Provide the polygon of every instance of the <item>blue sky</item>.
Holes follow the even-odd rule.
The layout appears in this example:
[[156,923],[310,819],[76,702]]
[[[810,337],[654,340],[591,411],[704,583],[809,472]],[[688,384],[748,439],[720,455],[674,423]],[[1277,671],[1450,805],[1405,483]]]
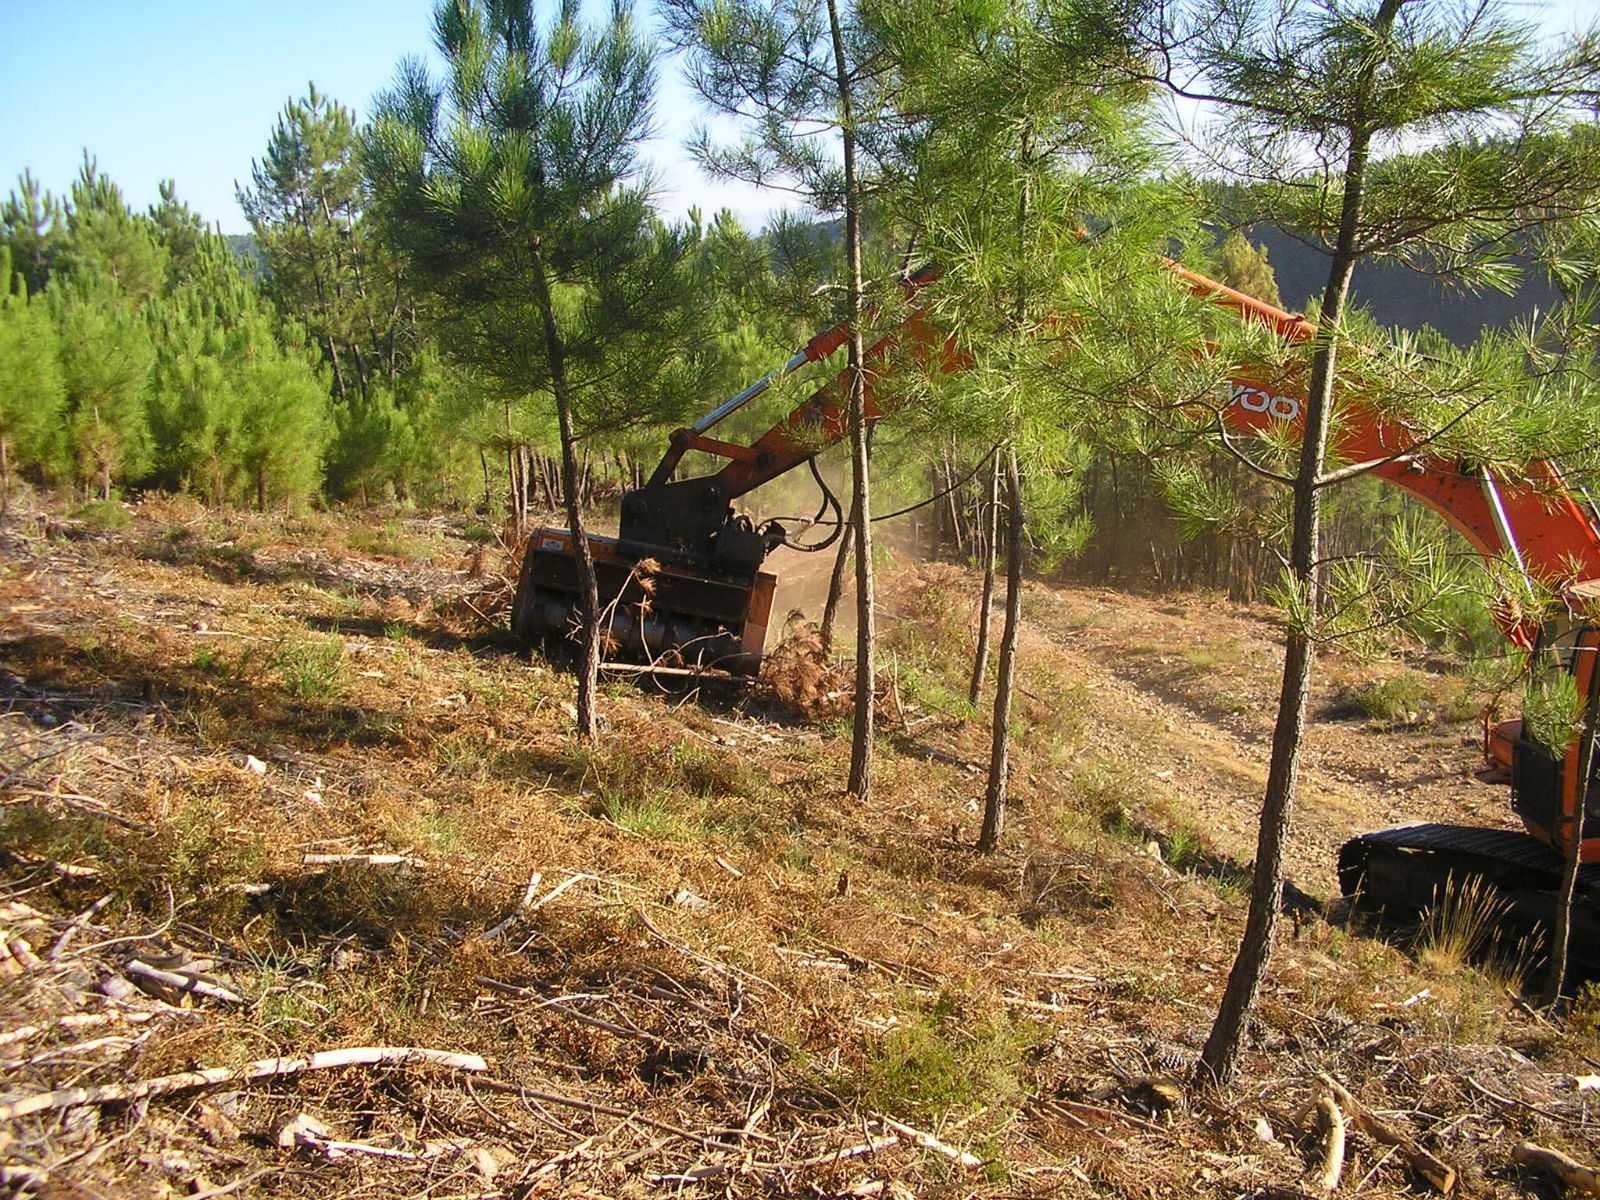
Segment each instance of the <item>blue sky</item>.
[[[0,195],[8,192],[25,166],[50,190],[64,194],[76,175],[85,147],[138,210],[156,201],[160,179],[175,178],[181,198],[229,234],[248,230],[235,199],[234,181],[248,184],[251,160],[262,155],[278,112],[290,97],[304,95],[308,81],[365,117],[373,97],[387,86],[401,57],[430,50],[432,0],[120,0],[57,0],[28,4],[26,19],[12,19],[0,100]],[[706,181],[680,149],[694,123],[694,100],[671,63],[664,63],[658,113],[662,134],[651,146],[663,208],[677,216],[695,204],[709,211],[727,206],[757,227],[780,201],[750,188]]]
[[[288,98],[304,94],[308,80],[365,117],[372,97],[388,83],[400,58],[429,49],[431,0],[54,0],[50,4],[13,0],[27,15],[13,13],[0,102],[0,192],[8,190],[24,166],[57,193],[68,189],[86,147],[137,209],[154,202],[160,179],[175,178],[181,198],[228,233],[247,229],[234,197],[234,181],[247,182],[252,158],[261,155],[276,115]],[[660,108],[662,135],[651,148],[661,186],[661,206],[676,216],[693,204],[709,211],[726,206],[757,227],[782,201],[753,189],[706,181],[680,149],[695,120],[694,101],[671,63],[665,63]],[[1569,30],[1600,18],[1600,0],[1523,0],[1511,10],[1552,30]]]

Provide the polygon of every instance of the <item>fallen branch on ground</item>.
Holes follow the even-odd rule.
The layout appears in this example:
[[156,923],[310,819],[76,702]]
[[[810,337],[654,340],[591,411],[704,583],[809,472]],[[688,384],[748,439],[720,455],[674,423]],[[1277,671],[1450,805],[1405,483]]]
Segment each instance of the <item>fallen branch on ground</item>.
[[881,1150],[902,1144],[898,1136],[882,1136],[822,1154],[795,1160],[721,1163],[694,1168],[686,1172],[651,1175],[646,1180],[653,1184],[670,1184],[703,1182],[747,1169],[758,1172],[790,1171],[812,1167],[832,1165],[875,1154]]
[[0,1106],[0,1121],[13,1120],[36,1113],[85,1106],[123,1103],[232,1082],[249,1082],[262,1079],[351,1066],[366,1066],[382,1064],[427,1064],[463,1071],[484,1071],[489,1068],[483,1057],[433,1049],[402,1047],[354,1047],[315,1053],[304,1057],[280,1057],[258,1060],[238,1069],[216,1067],[168,1075],[133,1083],[67,1088],[31,1095]]
[[323,866],[349,864],[371,866],[404,866],[423,867],[427,865],[425,861],[409,855],[387,853],[383,854],[304,854],[302,860],[302,865],[309,866],[319,865]]
[[277,1136],[278,1144],[287,1149],[304,1149],[313,1151],[331,1160],[353,1155],[374,1157],[404,1162],[424,1162],[446,1155],[460,1154],[474,1146],[470,1139],[458,1138],[427,1144],[422,1150],[410,1150],[334,1138],[330,1128],[306,1113],[300,1113],[280,1129]]
[[1512,1157],[1519,1164],[1544,1171],[1561,1181],[1566,1188],[1589,1195],[1600,1196],[1600,1171],[1579,1162],[1558,1151],[1524,1141],[1515,1147]]
[[951,1146],[931,1134],[880,1114],[875,1114],[874,1119],[903,1140],[944,1156],[962,1167],[974,1168],[983,1166],[983,1160],[970,1153]]
[[1381,1121],[1368,1111],[1340,1084],[1324,1072],[1320,1078],[1330,1088],[1334,1100],[1344,1112],[1349,1123],[1378,1142],[1394,1147],[1407,1164],[1439,1192],[1448,1195],[1454,1188],[1457,1177],[1455,1170],[1406,1135]]
[[138,959],[132,959],[123,967],[127,974],[170,988],[182,994],[191,994],[223,1003],[234,1004],[244,1004],[244,997],[221,985],[209,982],[195,975],[163,970],[149,965]]
[[580,882],[587,880],[599,881],[599,877],[587,873],[579,872],[565,880],[535,902],[531,904],[529,911],[538,911]]
[[[0,1033],[0,1048],[31,1039],[48,1030],[75,1030],[122,1023],[142,1023],[152,1019],[162,1013],[141,1011],[123,1012],[116,1009],[98,1013],[72,1014],[43,1025],[26,1025]],[[167,1012],[182,1012],[183,1010],[168,1009]]]
[[523,895],[512,912],[501,921],[486,931],[482,936],[484,941],[491,942],[498,940],[533,903],[539,887],[542,882],[542,873],[534,871],[530,876]]
[[642,908],[635,907],[634,911],[648,931],[669,947],[727,977],[739,977],[760,985],[773,992],[782,994],[783,989],[762,977],[744,969],[717,960],[702,954],[662,933],[649,919]]
[[693,1141],[711,1149],[734,1151],[742,1151],[741,1145],[693,1131],[669,1122],[650,1117],[631,1109],[600,1103],[562,1094],[527,1088],[493,1079],[475,1080],[475,1085],[502,1094],[516,1096],[526,1101],[531,1100],[607,1115],[625,1118],[687,1140]]
[[96,901],[91,906],[74,917],[52,945],[47,954],[47,958],[53,961],[59,958],[72,938],[112,900],[112,894],[108,893]]
[[1322,1161],[1318,1173],[1318,1185],[1322,1191],[1331,1193],[1338,1188],[1345,1157],[1346,1130],[1344,1116],[1332,1094],[1325,1094],[1318,1099],[1316,1109],[1325,1137]]

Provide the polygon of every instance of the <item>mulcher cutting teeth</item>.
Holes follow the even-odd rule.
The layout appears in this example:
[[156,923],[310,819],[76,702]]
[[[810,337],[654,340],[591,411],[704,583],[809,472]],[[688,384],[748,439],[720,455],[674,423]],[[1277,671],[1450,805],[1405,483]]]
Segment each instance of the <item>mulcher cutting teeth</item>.
[[[602,616],[603,658],[656,665],[716,668],[740,675],[759,672],[776,580],[772,573],[757,571],[750,583],[698,574],[656,559],[630,557],[621,550],[617,539],[590,535],[589,542],[595,564]],[[569,530],[539,529],[529,539],[514,601],[512,632],[530,642],[554,644],[575,636],[579,626],[580,594],[577,563]]]

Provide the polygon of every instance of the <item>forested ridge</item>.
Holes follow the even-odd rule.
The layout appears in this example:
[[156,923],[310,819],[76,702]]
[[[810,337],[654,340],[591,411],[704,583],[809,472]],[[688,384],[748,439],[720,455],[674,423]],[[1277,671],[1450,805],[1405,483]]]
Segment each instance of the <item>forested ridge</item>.
[[[188,493],[209,503],[291,508],[313,502],[393,501],[433,508],[528,503],[532,454],[552,452],[554,431],[481,384],[472,371],[444,361],[436,315],[365,221],[354,115],[315,89],[286,105],[240,199],[254,228],[249,235],[221,236],[164,184],[160,204],[135,213],[87,152],[77,181],[59,198],[26,173],[0,210],[0,250],[7,291],[0,317],[0,483],[22,478],[100,500],[151,489]],[[699,283],[725,294],[702,307],[708,337],[670,383],[620,420],[589,432],[596,473],[615,482],[633,475],[632,453],[652,454],[662,431],[785,352],[797,325],[752,293],[771,278],[767,249],[724,212],[705,225],[696,216],[685,229]]]
[[[369,226],[355,113],[313,89],[286,104],[241,199],[255,232],[221,236],[166,183],[159,204],[135,213],[87,152],[78,179],[59,197],[25,172],[0,210],[8,289],[0,336],[6,372],[0,399],[0,482],[27,479],[103,500],[134,490],[183,491],[209,502],[271,507],[348,501],[487,508],[555,503],[554,432],[441,354],[434,314]],[[843,230],[838,219],[785,218],[771,231],[750,231],[727,212],[690,223],[700,286],[724,292],[705,304],[707,340],[669,394],[640,403],[622,428],[596,427],[586,440],[598,475],[618,487],[648,468],[670,429],[760,374],[838,314],[837,303],[804,302],[838,265]],[[1554,306],[1561,295],[1534,261],[1511,293],[1465,290],[1393,264],[1361,267],[1356,284],[1376,323],[1413,332],[1436,329],[1460,344]],[[1312,301],[1327,255],[1270,224],[1240,219],[1238,196],[1230,198],[1231,226],[1205,222],[1189,249],[1202,269],[1296,310]],[[1142,505],[1153,537],[1179,539],[1147,477],[1125,471],[1117,500],[1087,499],[1102,535]],[[890,449],[889,477],[906,470],[905,495],[922,485],[926,466]],[[1095,447],[1091,478],[1107,478],[1115,448]],[[1129,559],[1120,570],[1159,581],[1162,567]],[[881,256],[892,257],[896,222],[878,225]],[[1189,565],[1177,573],[1218,583],[1217,567]],[[1105,571],[1109,550],[1074,569]],[[943,533],[964,545],[964,528]]]

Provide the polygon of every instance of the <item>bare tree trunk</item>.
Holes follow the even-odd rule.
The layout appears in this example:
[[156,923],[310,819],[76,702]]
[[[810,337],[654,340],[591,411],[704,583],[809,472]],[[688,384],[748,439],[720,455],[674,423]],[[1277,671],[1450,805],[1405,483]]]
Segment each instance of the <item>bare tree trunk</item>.
[[861,199],[857,167],[850,74],[837,0],[827,0],[840,106],[848,267],[847,291],[848,317],[849,422],[852,451],[852,504],[856,546],[857,642],[853,738],[848,790],[862,802],[869,800],[874,732],[875,645],[874,585],[871,548],[869,471],[870,454],[865,413],[865,383],[860,318],[862,310],[862,239],[860,215]]
[[955,487],[956,475],[955,466],[951,463],[947,450],[940,463],[940,486],[945,490],[952,535],[955,540],[958,560],[965,555],[965,541],[961,514]]
[[990,486],[981,542],[984,571],[984,578],[978,616],[977,642],[969,688],[969,702],[975,706],[979,703],[988,665],[998,530],[999,488],[1001,469],[1001,458],[996,454],[990,475]]
[[534,244],[531,273],[541,314],[552,391],[556,401],[562,456],[562,471],[569,527],[579,569],[580,613],[582,632],[581,663],[577,676],[576,727],[579,739],[593,740],[598,732],[595,705],[600,654],[599,607],[598,586],[594,561],[583,523],[571,394],[565,370],[565,348],[557,326],[539,246]]
[[5,435],[0,435],[0,517],[7,515],[9,508],[10,475],[9,452],[9,440]]
[[[1247,923],[1218,1012],[1197,1067],[1197,1079],[1226,1087],[1237,1073],[1246,1028],[1268,966],[1281,904],[1284,851],[1289,832],[1314,661],[1311,623],[1315,623],[1319,589],[1317,561],[1322,474],[1332,408],[1339,327],[1357,254],[1357,238],[1371,134],[1357,123],[1348,151],[1340,226],[1322,302],[1307,398],[1305,424],[1294,488],[1294,517],[1289,569],[1306,625],[1292,624],[1287,637],[1282,681],[1267,782],[1260,819],[1255,867]],[[1379,37],[1386,35],[1403,0],[1384,0],[1374,23]]]
[[1552,933],[1549,968],[1540,999],[1545,1006],[1555,1005],[1561,998],[1567,975],[1573,898],[1580,865],[1584,818],[1595,749],[1596,729],[1596,683],[1600,681],[1599,672],[1591,682],[1586,704],[1586,716],[1583,733],[1583,748],[1579,758],[1575,805],[1570,829],[1563,846],[1563,872],[1556,896],[1555,922]]
[[519,461],[516,447],[508,443],[505,455],[508,474],[507,491],[508,517],[512,538],[519,542],[523,534],[523,513],[524,509],[519,486]]
[[830,578],[829,587],[821,619],[820,638],[824,654],[832,654],[838,612],[843,592],[846,571],[854,541],[855,527],[855,511],[852,505],[849,518],[840,538]]
[[1006,616],[1001,640],[993,715],[991,757],[983,820],[977,847],[980,852],[991,853],[997,849],[1003,832],[1009,765],[1009,726],[1012,696],[1014,688],[1016,649],[1021,620],[1023,534],[1025,517],[1015,446],[1009,444],[1006,451],[1006,495],[1008,511]]

